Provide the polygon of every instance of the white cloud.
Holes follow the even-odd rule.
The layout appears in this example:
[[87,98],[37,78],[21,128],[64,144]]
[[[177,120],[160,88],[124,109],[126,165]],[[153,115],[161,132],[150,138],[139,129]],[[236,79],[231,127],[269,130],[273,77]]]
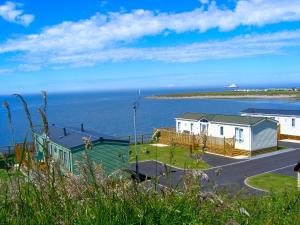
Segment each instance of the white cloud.
[[3,5],[0,5],[0,17],[7,21],[16,23],[21,24],[24,26],[27,26],[34,21],[34,15],[30,14],[24,14],[23,10],[16,9],[19,7],[22,7],[22,4],[21,4],[8,1]]
[[14,70],[10,68],[0,68],[0,75],[3,74],[7,74],[13,72]]
[[[114,61],[135,59],[148,60],[157,60],[171,62],[179,62],[236,57],[251,55],[278,53],[288,46],[298,45],[299,39],[299,31],[286,32],[266,35],[268,40],[264,40],[265,35],[259,35],[248,37],[239,37],[232,40],[201,43],[183,46],[140,49],[126,47],[134,41],[144,37],[173,32],[178,33],[191,32],[204,32],[210,29],[217,28],[223,32],[231,30],[241,25],[250,26],[259,26],[286,21],[300,21],[300,0],[292,0],[288,2],[280,0],[239,0],[234,9],[219,8],[214,1],[209,1],[207,9],[201,7],[189,12],[173,13],[156,12],[144,10],[138,10],[131,12],[116,12],[105,14],[97,14],[88,19],[72,22],[65,22],[44,29],[39,33],[8,40],[0,45],[0,53],[13,52],[18,52],[18,60],[25,64],[43,65],[52,64],[69,64],[73,66],[91,66],[98,62],[110,60]],[[286,38],[282,34],[294,36]],[[274,43],[270,41],[271,37],[275,39]],[[240,41],[243,48],[239,48]]]
[[200,0],[198,1],[202,4],[208,4],[209,2],[209,0]]
[[94,51],[83,54],[70,54],[58,55],[50,58],[46,63],[51,64],[66,64],[74,66],[86,66],[85,63],[89,66],[99,63],[107,61],[141,60],[143,60],[170,62],[193,62],[207,60],[222,59],[246,57],[253,56],[263,55],[286,54],[286,48],[300,46],[300,30],[295,31],[287,31],[270,34],[240,36],[226,41],[211,41],[203,43],[196,43],[188,45],[169,47],[143,48],[114,48],[103,51]]
[[108,3],[108,1],[104,0],[102,0],[100,4],[100,7],[105,7]]
[[19,71],[26,72],[30,72],[39,71],[41,69],[41,65],[33,64],[20,64],[18,68]]
[[37,52],[28,52],[21,58],[17,59],[31,64],[20,66],[18,70],[25,71],[29,69],[38,70],[43,65],[52,65],[52,67],[57,67],[62,68],[62,66],[81,67],[89,67],[102,62],[111,61],[113,62],[129,60],[146,60],[168,62],[178,62],[182,63],[187,62],[193,62],[207,60],[225,59],[246,57],[264,55],[286,54],[288,49],[298,47],[300,46],[300,30],[296,30],[292,31],[284,31],[275,33],[263,34],[259,34],[239,36],[231,39],[220,41],[209,41],[200,43],[196,43],[171,47],[134,48],[113,46],[112,47],[100,50],[96,49],[90,49],[86,51],[76,52],[63,51],[59,53]]
[[17,72],[32,72],[39,71],[41,69],[41,65],[37,64],[20,64],[19,66],[12,68],[0,68],[0,75],[5,74],[9,74]]

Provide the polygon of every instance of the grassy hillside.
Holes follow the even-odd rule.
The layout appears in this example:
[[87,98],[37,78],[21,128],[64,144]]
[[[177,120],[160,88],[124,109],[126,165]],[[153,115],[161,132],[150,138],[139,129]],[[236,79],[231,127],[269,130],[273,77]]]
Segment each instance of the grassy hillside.
[[142,183],[138,184],[128,180],[113,181],[99,175],[99,169],[93,179],[89,180],[83,175],[79,180],[68,176],[62,176],[58,174],[48,180],[42,181],[37,177],[34,184],[21,178],[0,184],[0,224],[121,224],[218,224],[299,224],[300,212],[299,191],[272,194],[268,196],[246,197],[229,197],[223,194],[206,193],[201,191],[197,184],[198,178],[192,174],[187,174],[186,181],[187,186],[180,193],[166,188],[161,192],[157,193],[149,184]]

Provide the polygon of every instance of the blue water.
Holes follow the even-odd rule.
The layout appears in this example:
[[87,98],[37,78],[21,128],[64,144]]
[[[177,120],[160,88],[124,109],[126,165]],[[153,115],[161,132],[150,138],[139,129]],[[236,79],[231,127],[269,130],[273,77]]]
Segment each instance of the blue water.
[[[82,122],[86,128],[95,130],[99,132],[120,137],[127,137],[133,133],[133,114],[132,105],[137,95],[137,91],[121,91],[117,92],[77,93],[49,94],[48,99],[48,117],[49,123],[54,123],[63,126],[79,127]],[[145,96],[157,94],[183,91],[184,90],[151,90],[141,92],[141,98],[138,110],[137,121],[138,133],[150,134],[155,127],[163,127],[174,126],[174,118],[178,115],[187,111],[192,112],[220,113],[227,114],[238,114],[242,110],[249,107],[266,108],[300,109],[300,102],[292,100],[214,100],[210,99],[202,100],[152,100],[142,98]],[[9,101],[11,107],[13,124],[17,141],[22,141],[28,131],[28,124],[22,106],[16,97],[8,96],[0,96],[1,103],[5,100]],[[0,146],[11,144],[11,139],[7,121],[7,113],[1,106],[0,111]],[[43,101],[41,95],[24,95],[27,102],[35,124],[40,124],[41,120],[37,111],[38,107],[43,105]],[[184,91],[194,91],[185,89]]]

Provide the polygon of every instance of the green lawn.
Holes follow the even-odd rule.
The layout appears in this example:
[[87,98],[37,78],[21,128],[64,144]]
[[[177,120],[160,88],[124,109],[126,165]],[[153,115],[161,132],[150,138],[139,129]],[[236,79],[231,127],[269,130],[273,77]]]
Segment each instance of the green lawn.
[[[157,160],[164,163],[178,167],[183,168],[204,169],[209,168],[208,164],[202,160],[201,161],[197,163],[195,159],[189,157],[189,153],[187,148],[183,147],[175,147],[174,149],[171,147],[158,147],[147,144],[143,144],[145,145],[138,145],[139,159],[139,161],[148,160]],[[130,162],[135,162],[135,151],[134,144],[130,146],[131,151]],[[171,157],[172,153],[173,151],[173,157]],[[156,156],[156,150],[157,152],[157,159]]]
[[249,178],[247,182],[248,184],[257,188],[263,189],[269,191],[279,192],[288,191],[295,191],[297,188],[297,181],[295,177],[294,177],[283,175],[269,173],[267,174],[263,174],[252,177]]

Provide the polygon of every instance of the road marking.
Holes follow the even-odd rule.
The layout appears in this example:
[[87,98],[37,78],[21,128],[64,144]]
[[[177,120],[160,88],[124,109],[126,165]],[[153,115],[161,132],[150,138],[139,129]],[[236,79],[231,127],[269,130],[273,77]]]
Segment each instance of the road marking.
[[[207,171],[211,170],[225,167],[233,165],[240,164],[259,159],[266,158],[273,156],[280,155],[294,151],[299,150],[300,150],[300,148],[295,148],[297,149],[292,149],[286,150],[282,152],[275,155],[270,155],[252,158],[248,159],[249,160],[244,160],[237,162],[231,163],[213,167],[206,169],[200,170],[203,171]],[[269,192],[266,190],[254,187],[248,184],[247,181],[250,177],[257,176],[257,175],[269,173],[280,170],[290,167],[294,166],[296,164],[291,164],[293,165],[290,165],[282,167],[268,171],[247,177],[244,181],[244,184],[249,187],[256,190],[264,192]],[[155,162],[164,165],[164,163],[157,160],[153,160],[144,160],[139,162]],[[184,171],[184,169],[174,166],[167,164],[165,164],[169,167],[172,167],[181,171]],[[162,187],[168,187],[160,183],[157,184]],[[134,164],[133,162],[132,164]]]
[[266,192],[270,193],[268,192],[270,191],[263,189],[257,188],[249,184],[248,181],[250,178],[264,174],[270,173],[280,170],[291,167],[295,166],[297,164],[293,164],[291,165],[286,166],[279,168],[275,169],[263,172],[264,173],[261,173],[247,177],[244,181],[244,184],[249,187],[256,190]]
[[255,190],[263,192],[265,192],[269,193],[269,191],[267,190],[258,188],[253,186],[248,183],[248,179],[252,177],[251,175],[251,177],[247,177],[244,181],[244,184],[248,187]]
[[295,163],[291,165],[290,165],[275,169],[261,173],[259,174],[264,174],[273,172],[284,169],[290,167],[297,165]]
[[[295,148],[297,149],[292,149],[286,150],[275,155],[259,156],[254,158],[250,158],[246,160],[242,160],[240,161],[227,164],[225,164],[218,166],[212,167],[205,169],[187,169],[181,168],[168,164],[162,162],[154,159],[146,160],[139,161],[139,163],[148,162],[154,162],[162,164],[162,166],[165,164],[169,167],[182,171],[189,170],[197,170],[206,171],[213,170],[221,168],[238,164],[247,163],[245,162],[253,161],[259,159],[270,157],[278,155],[284,154],[298,150],[300,150],[300,148]],[[135,164],[135,162],[130,163],[133,164]]]
[[[276,155],[270,155],[272,156],[259,157],[246,160],[238,161],[240,162],[235,162],[231,163],[218,166],[213,167],[206,169],[202,170],[204,171],[207,171],[221,168],[234,165],[239,164],[245,163],[247,162],[256,160],[269,157],[276,156]],[[296,148],[298,149],[291,149],[287,151],[283,152],[279,154],[276,154],[279,155],[287,153],[298,150],[300,150],[300,148]]]

